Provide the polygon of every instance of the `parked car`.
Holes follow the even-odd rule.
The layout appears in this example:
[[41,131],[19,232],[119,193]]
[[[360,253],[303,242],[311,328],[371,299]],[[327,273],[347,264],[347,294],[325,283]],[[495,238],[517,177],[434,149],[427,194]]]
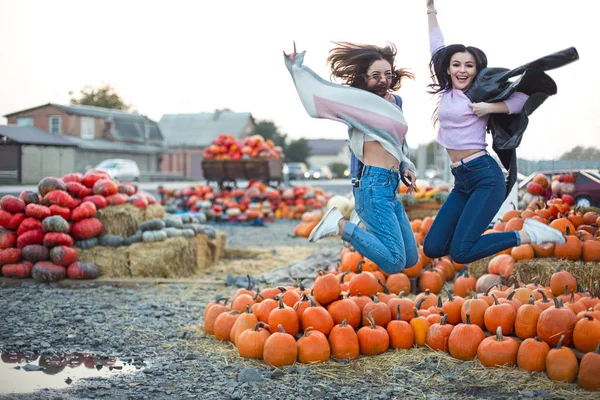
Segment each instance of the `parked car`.
[[[575,205],[582,207],[596,206],[600,206],[600,171],[591,169],[574,170],[544,171],[533,173],[519,183],[519,189],[526,190],[527,186],[538,173],[544,174],[550,182],[553,176],[564,174],[572,174],[574,179],[574,191],[570,195],[575,199]],[[547,199],[552,193],[549,189],[546,193]]]
[[329,167],[325,166],[322,167],[314,168],[309,169],[304,175],[307,179],[332,179],[333,175]]
[[305,163],[291,162],[293,163],[287,163],[288,172],[288,176],[290,180],[294,180],[303,179],[305,178],[305,174],[308,170],[308,169]]
[[126,159],[109,159],[103,161],[94,168],[107,172],[113,179],[120,181],[139,181],[140,173],[137,163],[135,161]]

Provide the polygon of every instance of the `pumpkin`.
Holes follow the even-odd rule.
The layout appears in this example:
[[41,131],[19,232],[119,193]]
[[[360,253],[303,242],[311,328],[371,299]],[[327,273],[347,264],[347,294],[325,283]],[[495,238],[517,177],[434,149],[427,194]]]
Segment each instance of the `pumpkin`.
[[41,229],[33,229],[23,233],[17,239],[16,245],[19,249],[29,245],[36,244],[43,244],[44,234]]
[[70,235],[63,233],[52,232],[46,233],[43,237],[43,245],[50,248],[57,246],[62,246],[73,247],[73,239]]
[[14,247],[15,244],[17,239],[17,234],[14,232],[1,228],[0,229],[0,249],[5,249]]
[[67,268],[67,275],[69,279],[95,279],[99,277],[100,273],[98,266],[94,263],[81,261],[77,261],[70,264]]
[[32,245],[28,245],[22,248],[22,254],[23,258],[33,263],[37,263],[39,261],[45,261],[49,259],[49,252],[48,248],[42,245],[38,244],[34,244]]
[[12,214],[4,210],[0,209],[0,228],[7,227],[10,223],[12,216]]
[[[436,294],[432,294],[428,288],[425,291],[417,295],[414,300],[415,304],[419,310],[423,309],[427,309],[438,304],[438,297]],[[421,299],[424,299],[424,301],[420,303]]]
[[17,236],[21,236],[24,233],[31,230],[38,229],[42,229],[42,223],[40,220],[33,218],[25,218],[21,224],[19,226],[17,230]]
[[52,216],[56,215],[60,216],[67,221],[70,220],[71,214],[71,210],[68,208],[62,207],[55,205],[51,205],[49,208],[50,212]]
[[537,327],[537,333],[540,338],[545,341],[551,346],[556,346],[559,340],[558,335],[561,334],[564,339],[562,343],[566,346],[570,345],[572,341],[573,330],[576,323],[576,316],[570,309],[563,307],[556,297],[554,299],[555,307],[550,307],[542,312],[538,318]]
[[354,328],[358,328],[361,323],[361,310],[356,302],[348,298],[342,298],[335,301],[327,306],[327,309],[333,320],[334,324],[341,324],[343,320],[349,325]]
[[94,194],[99,195],[106,197],[116,194],[118,191],[118,184],[111,179],[98,179],[94,184],[92,189]]
[[512,274],[514,267],[515,263],[515,259],[510,255],[505,254],[501,254],[491,259],[488,265],[488,272],[492,274],[497,274],[502,276],[506,279],[509,279]]
[[396,295],[403,291],[408,294],[411,290],[411,284],[408,276],[403,273],[396,273],[388,276],[387,281],[386,279],[386,284],[390,292],[396,294]]
[[447,315],[447,322],[450,324],[455,325],[462,322],[461,312],[462,306],[465,301],[462,297],[454,296],[450,293],[446,292],[448,296],[448,301],[445,302],[442,307],[442,313]]
[[64,183],[68,183],[73,182],[82,183],[83,181],[83,174],[79,173],[71,173],[63,176],[61,179]]
[[125,239],[123,237],[116,235],[103,235],[99,237],[99,242],[101,246],[112,247],[119,247],[124,245],[124,243]]
[[397,348],[408,349],[412,347],[414,342],[414,332],[412,328],[409,323],[401,319],[402,312],[400,303],[399,305],[398,303],[396,313],[396,319],[389,322],[386,329],[390,338],[390,348]]
[[570,292],[572,290],[577,290],[577,284],[575,279],[572,274],[566,271],[562,271],[560,265],[555,273],[551,276],[550,283],[550,287],[553,295],[558,296],[565,293],[565,286],[567,286],[567,292]]
[[544,258],[551,257],[554,255],[554,251],[555,245],[554,243],[546,243],[542,244],[531,244],[532,247],[536,258]]
[[7,276],[5,277],[19,278],[23,279],[31,277],[31,273],[33,265],[34,264],[28,261],[24,261],[20,263],[10,264],[3,265],[1,269],[2,275]]
[[25,211],[26,216],[39,220],[42,220],[50,216],[51,216],[51,210],[47,207],[39,204],[31,203],[26,206]]
[[531,372],[543,372],[545,369],[545,362],[547,354],[550,349],[549,345],[536,336],[535,338],[526,338],[520,345],[517,354],[517,364],[519,368]]
[[[218,298],[213,302],[209,303],[206,308],[204,314],[204,330],[206,334],[213,335],[214,333],[214,324],[217,317],[222,313],[227,312],[231,310],[227,305],[228,298]],[[223,301],[223,304],[220,302]]]
[[535,304],[533,293],[529,299],[529,303],[522,306],[517,310],[515,320],[515,332],[518,337],[523,340],[536,337],[537,331],[537,322],[542,310],[539,306]]
[[485,313],[488,307],[488,303],[484,300],[477,297],[477,293],[473,299],[469,299],[465,301],[461,308],[461,321],[466,322],[467,313],[469,314],[471,323],[478,326],[482,329],[485,325]]
[[107,204],[107,205],[111,206],[115,206],[122,205],[126,204],[129,197],[127,195],[120,193],[116,193],[118,194],[111,195],[107,197],[106,196]]
[[[278,300],[280,299],[274,300],[275,299],[266,298],[258,304],[255,313],[257,316],[258,320],[267,323],[270,314],[273,309],[278,308]],[[262,291],[261,294],[262,297]]]
[[562,346],[564,337],[562,334],[556,343],[556,348],[551,349],[546,356],[546,361],[545,366],[548,377],[553,380],[558,381],[572,382],[578,374],[578,362],[576,356],[570,348]]
[[485,366],[489,368],[500,366],[512,366],[516,363],[519,344],[516,340],[510,337],[504,337],[502,331],[502,327],[498,326],[496,330],[496,335],[484,339],[479,345],[477,351],[477,356],[480,362]]
[[265,323],[258,321],[253,328],[242,331],[237,338],[236,342],[236,346],[241,357],[251,359],[262,359],[264,346],[266,341],[270,335],[268,327]]
[[72,205],[73,199],[66,191],[59,190],[55,190],[48,193],[44,196],[43,203],[48,206],[52,205],[56,205],[60,207],[68,208]]
[[593,352],[600,342],[600,320],[593,318],[589,313],[584,313],[584,317],[576,322],[573,332],[573,345],[579,350],[583,352]]
[[82,199],[82,204],[87,201],[91,202],[95,205],[98,210],[106,207],[108,203],[104,197],[100,195],[94,195],[90,196],[87,196]]
[[3,225],[6,229],[13,231],[16,231],[22,222],[26,217],[25,214],[20,213],[14,214],[7,213],[11,216],[10,217],[9,221]]
[[91,218],[95,217],[97,212],[95,204],[92,202],[86,201],[72,211],[71,219],[75,222],[88,218]]
[[580,387],[589,391],[596,391],[600,390],[600,342],[594,352],[587,353],[582,357],[578,374],[577,382]]
[[304,334],[297,342],[297,357],[299,362],[305,364],[317,362],[324,362],[328,361],[331,353],[330,347],[326,335],[319,331],[309,326],[304,330]]
[[403,293],[404,292],[400,292],[400,297],[389,300],[387,304],[390,310],[392,319],[394,320],[398,318],[397,311],[398,313],[398,307],[399,305],[402,312],[400,319],[406,322],[410,322],[414,315],[413,308],[415,305],[413,301],[407,298],[402,297]]
[[465,298],[470,292],[474,292],[476,290],[476,286],[477,280],[473,277],[468,274],[468,270],[464,270],[466,271],[454,281],[453,287],[453,291],[456,295]]
[[45,197],[47,193],[58,190],[59,191],[66,191],[66,186],[64,182],[58,178],[52,177],[44,177],[38,184],[38,191],[41,196]]
[[565,235],[570,235],[576,231],[575,226],[566,218],[557,218],[550,223],[550,227],[554,228],[560,231]]
[[583,261],[590,262],[600,262],[600,241],[594,240],[588,240],[582,243],[582,257]]
[[22,250],[17,248],[9,248],[5,249],[0,249],[0,265],[10,264],[14,264],[18,263],[21,259],[22,255]]
[[43,220],[42,228],[43,232],[47,233],[48,232],[52,232],[69,233],[70,229],[69,223],[64,219],[60,216],[56,215],[57,216],[51,216]]
[[121,193],[130,196],[134,195],[136,192],[136,188],[132,185],[128,183],[120,183],[118,186],[118,193]]
[[418,346],[425,346],[427,333],[432,323],[424,317],[418,315],[418,310],[415,306],[413,309],[414,316],[409,323],[414,332],[414,344]]
[[[578,237],[570,235],[566,236],[566,244],[555,243],[554,256],[557,258],[569,260],[573,261],[577,261],[580,259],[582,250],[582,243]],[[567,232],[569,229],[567,226]],[[573,233],[576,231],[572,231]]]
[[340,360],[344,359],[349,360],[353,360],[357,358],[360,351],[359,340],[354,328],[346,323],[346,319],[339,324],[333,327],[329,335],[328,339],[330,346],[331,354],[334,359]]
[[241,314],[238,310],[232,310],[219,314],[215,320],[214,325],[214,331],[215,339],[222,341],[230,341],[230,335],[232,328],[234,324]]
[[372,317],[368,316],[370,324],[369,326],[364,326],[358,330],[357,335],[359,343],[360,353],[366,356],[376,355],[385,353],[389,347],[389,335],[385,328],[376,325]]
[[511,256],[515,261],[528,260],[533,259],[535,255],[534,251],[531,245],[529,244],[523,244],[519,246],[517,246],[512,248],[511,252]]
[[73,238],[81,240],[82,239],[88,239],[102,234],[103,226],[100,220],[96,218],[85,218],[73,224],[71,232]]
[[[287,289],[283,287],[279,287],[279,288],[281,292],[280,297],[282,297],[282,302],[288,306],[293,308],[298,301],[301,297],[300,293],[293,288],[289,288],[290,290]],[[284,327],[285,329],[285,324]]]
[[355,296],[359,293],[365,296],[369,296],[374,295],[378,292],[379,288],[378,282],[374,275],[370,272],[362,271],[362,264],[364,264],[364,260],[361,260],[358,264],[357,269],[357,273],[352,279],[349,284],[349,291],[350,295]]
[[414,265],[404,269],[402,272],[403,273],[408,277],[413,278],[417,278],[421,275],[423,267],[423,265],[426,265],[425,258],[426,257],[422,251],[422,247],[421,245],[418,249],[419,253],[419,257],[417,261]]
[[95,169],[91,169],[86,172],[83,178],[83,184],[88,187],[91,188],[94,186],[95,182],[101,179],[110,179],[110,175],[107,172]]
[[246,305],[245,312],[240,315],[235,322],[230,333],[230,338],[233,343],[237,345],[237,341],[239,338],[239,336],[243,331],[251,329],[259,322],[255,314],[252,313],[252,309],[250,305]]
[[294,309],[283,303],[283,296],[280,296],[278,303],[278,307],[273,309],[268,316],[268,322],[269,328],[272,334],[277,333],[277,330],[280,324],[286,332],[294,337],[299,332],[300,326],[298,315]]
[[67,267],[71,264],[77,261],[78,255],[78,251],[72,247],[60,246],[56,246],[50,250],[49,254],[50,258],[55,264]]
[[313,288],[314,292],[314,299],[324,306],[325,306],[331,303],[337,299],[341,293],[341,289],[340,284],[338,280],[335,275],[331,274],[326,274],[322,271],[319,271],[319,276],[315,280]]
[[357,251],[351,251],[346,253],[341,259],[341,266],[340,268],[342,272],[350,271],[356,273],[358,270],[358,266],[359,262],[364,261],[363,256]]
[[66,183],[67,192],[72,196],[79,198],[85,198],[85,197],[93,195],[93,191],[89,188],[80,183],[76,182],[70,182]]
[[26,190],[25,190],[20,193],[19,198],[24,201],[26,205],[33,204],[40,204],[42,200],[40,196],[37,192]]
[[[89,238],[91,239],[87,239],[74,242],[74,246],[83,249],[89,249],[94,247],[98,245],[98,238]],[[141,237],[140,240],[141,242]]]
[[263,359],[266,364],[275,367],[280,367],[293,364],[297,360],[298,349],[294,336],[286,332],[283,326],[281,324],[277,327],[280,331],[273,332],[266,340],[263,350]]
[[422,273],[419,279],[419,288],[422,292],[429,289],[432,293],[436,294],[440,293],[445,281],[444,277],[437,271],[431,270],[427,270]]
[[495,274],[485,274],[478,278],[476,285],[476,292],[480,293],[486,292],[490,288],[498,284],[502,281],[500,276]]
[[141,223],[138,228],[141,232],[148,231],[155,231],[164,229],[166,227],[165,222],[159,219],[153,219]]
[[129,203],[133,205],[137,208],[143,210],[145,210],[148,206],[148,198],[141,194],[136,194],[134,195],[129,197],[128,202]]
[[26,206],[25,202],[21,199],[17,197],[10,195],[4,195],[0,200],[0,208],[12,214],[19,213],[24,213]]
[[444,314],[440,322],[434,324],[429,327],[426,338],[426,343],[432,350],[439,351],[448,352],[448,339],[454,327],[454,326],[450,324],[446,324],[448,314]]
[[452,357],[465,361],[472,360],[477,354],[478,346],[485,338],[485,334],[480,327],[471,323],[469,313],[466,314],[465,323],[457,324],[453,329],[448,339],[448,349]]
[[66,268],[46,261],[40,261],[35,264],[31,270],[31,274],[34,279],[39,282],[49,282],[58,281],[64,279],[66,275]]

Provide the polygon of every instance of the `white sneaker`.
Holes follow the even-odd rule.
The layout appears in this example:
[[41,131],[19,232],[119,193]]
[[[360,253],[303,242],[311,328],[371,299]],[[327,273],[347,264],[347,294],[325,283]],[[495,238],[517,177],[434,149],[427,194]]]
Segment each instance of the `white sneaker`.
[[532,232],[536,236],[536,240],[537,244],[552,242],[562,244],[566,244],[566,237],[558,230],[542,223],[531,218],[525,220],[523,227],[524,232]]
[[343,217],[342,213],[335,207],[330,208],[311,232],[308,239],[311,242],[315,242],[324,237],[333,236],[339,235],[339,228],[338,223]]
[[361,222],[361,221],[358,215],[354,209],[351,214],[349,222],[350,222],[358,226]]

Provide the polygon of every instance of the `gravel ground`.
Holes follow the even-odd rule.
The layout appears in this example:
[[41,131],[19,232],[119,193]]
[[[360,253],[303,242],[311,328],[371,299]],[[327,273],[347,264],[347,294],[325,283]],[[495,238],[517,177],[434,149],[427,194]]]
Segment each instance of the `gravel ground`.
[[[49,389],[21,395],[0,395],[0,399],[88,399],[92,398],[135,399],[189,398],[210,399],[345,399],[352,398],[361,399],[422,398],[434,399],[479,398],[513,399],[520,398],[566,398],[562,396],[554,396],[544,389],[523,391],[505,388],[502,382],[481,386],[481,380],[492,379],[487,371],[470,374],[466,363],[460,366],[466,376],[461,382],[453,381],[458,377],[449,375],[434,352],[410,353],[424,359],[399,365],[390,376],[374,372],[365,363],[353,362],[355,378],[345,379],[340,364],[339,376],[314,373],[314,369],[300,364],[281,370],[271,368],[260,362],[248,363],[225,357],[221,351],[207,351],[214,339],[205,337],[201,329],[188,329],[200,322],[205,305],[217,295],[230,295],[234,289],[222,286],[166,285],[132,288],[94,286],[65,289],[46,284],[39,285],[25,282],[21,288],[0,288],[0,351],[52,354],[66,352],[85,352],[118,358],[123,361],[132,360],[141,369],[130,374],[116,374],[110,377],[76,380],[66,389]],[[295,223],[279,222],[262,228],[224,226],[230,247],[250,247],[305,244],[304,240],[287,237]],[[443,372],[445,381],[434,391],[424,392],[424,380],[439,378]],[[23,372],[24,379],[33,379],[42,372]],[[525,383],[529,375],[521,374]]]

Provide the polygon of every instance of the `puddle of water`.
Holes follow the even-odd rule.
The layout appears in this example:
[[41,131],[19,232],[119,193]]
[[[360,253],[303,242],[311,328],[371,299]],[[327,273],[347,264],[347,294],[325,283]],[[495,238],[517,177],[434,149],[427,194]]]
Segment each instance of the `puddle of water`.
[[[0,365],[0,393],[30,393],[44,388],[53,389],[60,389],[65,388],[79,379],[86,378],[108,377],[115,374],[130,373],[137,370],[136,366],[127,361],[123,362],[115,358],[94,355],[87,353],[67,353],[56,356],[51,356],[35,354],[11,353],[2,353]],[[139,369],[143,369],[144,364],[140,364]]]

